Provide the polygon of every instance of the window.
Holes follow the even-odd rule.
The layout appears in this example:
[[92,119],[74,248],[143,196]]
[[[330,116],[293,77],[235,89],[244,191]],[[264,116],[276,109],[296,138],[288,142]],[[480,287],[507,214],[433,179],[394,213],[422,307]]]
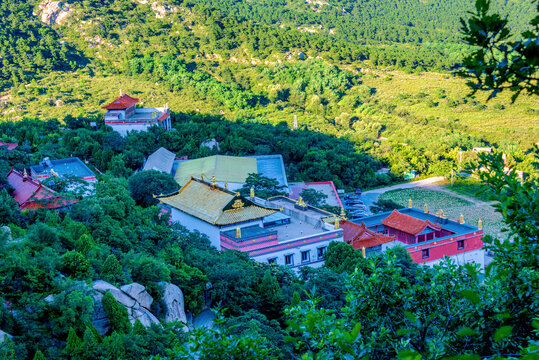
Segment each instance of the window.
[[308,250],[306,251],[302,251],[301,254],[301,262],[304,263],[310,262],[310,251]]
[[461,240],[457,242],[457,249],[460,250],[464,249],[464,240]]
[[324,258],[325,250],[326,252],[327,247],[321,247],[317,248],[317,257],[319,260]]
[[429,256],[429,249],[425,249],[423,250],[422,251],[422,257],[423,259],[428,258],[429,258],[430,254]]
[[285,255],[285,265],[288,265],[292,266],[294,263],[293,254],[288,254],[290,255]]
[[277,260],[277,258],[268,258],[267,262],[270,264],[276,264]]

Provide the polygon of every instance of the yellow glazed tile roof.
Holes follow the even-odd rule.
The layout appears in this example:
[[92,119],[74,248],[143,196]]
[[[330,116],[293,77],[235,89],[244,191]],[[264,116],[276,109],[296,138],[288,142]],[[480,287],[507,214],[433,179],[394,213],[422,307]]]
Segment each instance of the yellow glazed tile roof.
[[192,179],[175,194],[168,196],[158,197],[161,203],[166,204],[209,223],[217,225],[228,225],[240,222],[257,219],[274,214],[276,210],[257,205],[242,197],[230,191],[216,186],[215,188],[209,183],[196,179]]
[[217,182],[227,182],[244,183],[249,173],[258,173],[257,160],[252,158],[217,155],[208,157],[186,161],[179,164],[175,176],[175,180],[182,186],[186,184],[192,177],[200,178],[203,173],[207,179],[211,179],[214,174]]

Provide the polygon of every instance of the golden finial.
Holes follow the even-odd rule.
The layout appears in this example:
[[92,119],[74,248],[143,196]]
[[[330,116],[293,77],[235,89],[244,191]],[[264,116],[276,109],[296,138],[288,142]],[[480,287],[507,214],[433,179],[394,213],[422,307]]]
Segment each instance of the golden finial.
[[250,192],[250,197],[253,198],[255,197],[254,187],[251,187]]
[[341,207],[341,211],[340,215],[343,220],[346,220],[346,213],[344,207]]
[[215,187],[216,183],[215,173],[214,175],[213,173],[212,180],[212,186]]
[[363,248],[361,249],[363,258],[366,258],[366,252],[365,247],[361,247]]
[[204,182],[205,176],[203,172],[201,175],[201,180],[203,180]]
[[242,228],[238,227],[236,229],[236,238],[239,238],[237,239],[241,238],[241,229]]
[[28,176],[26,168],[25,167],[23,174],[24,177],[27,177]]
[[123,92],[121,88],[119,91],[119,95],[120,97],[123,96]]
[[237,192],[236,195],[236,197],[240,197],[240,192]]
[[464,218],[463,214],[461,214],[459,219],[459,223],[462,224],[464,224],[465,220],[464,222]]
[[478,229],[481,230],[482,230],[482,221],[480,218],[478,221]]
[[424,212],[427,213],[428,213],[428,207],[426,203],[425,202],[424,208]]
[[408,208],[412,208],[412,200],[411,197],[408,201]]
[[339,221],[339,217],[335,216],[335,220],[334,227],[335,229],[339,229],[340,227]]
[[225,181],[224,187],[226,188],[224,189],[228,189],[228,181]]

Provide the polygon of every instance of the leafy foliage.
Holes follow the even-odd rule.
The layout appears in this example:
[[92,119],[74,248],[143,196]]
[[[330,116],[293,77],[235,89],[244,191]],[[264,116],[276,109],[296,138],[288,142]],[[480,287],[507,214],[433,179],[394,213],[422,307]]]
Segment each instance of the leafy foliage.
[[468,44],[474,46],[476,50],[466,57],[463,62],[464,69],[458,73],[474,79],[469,84],[474,93],[480,90],[490,92],[489,99],[494,97],[501,91],[508,89],[514,93],[512,97],[513,103],[522,91],[535,95],[539,95],[539,8],[539,3],[537,3],[536,15],[530,22],[530,29],[525,31],[520,35],[521,39],[515,39],[511,32],[508,20],[497,13],[490,14],[491,0],[476,0],[475,7],[475,12],[471,12],[472,17],[467,20],[461,19],[464,39]]

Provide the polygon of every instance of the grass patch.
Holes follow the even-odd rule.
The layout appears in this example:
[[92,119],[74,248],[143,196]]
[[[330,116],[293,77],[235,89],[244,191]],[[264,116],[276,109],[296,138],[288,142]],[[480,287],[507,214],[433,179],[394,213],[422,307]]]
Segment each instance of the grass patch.
[[472,178],[466,179],[459,179],[454,181],[453,186],[449,184],[445,184],[444,187],[459,194],[469,196],[485,202],[491,201],[490,196],[493,194],[491,189],[486,185],[479,180]]

